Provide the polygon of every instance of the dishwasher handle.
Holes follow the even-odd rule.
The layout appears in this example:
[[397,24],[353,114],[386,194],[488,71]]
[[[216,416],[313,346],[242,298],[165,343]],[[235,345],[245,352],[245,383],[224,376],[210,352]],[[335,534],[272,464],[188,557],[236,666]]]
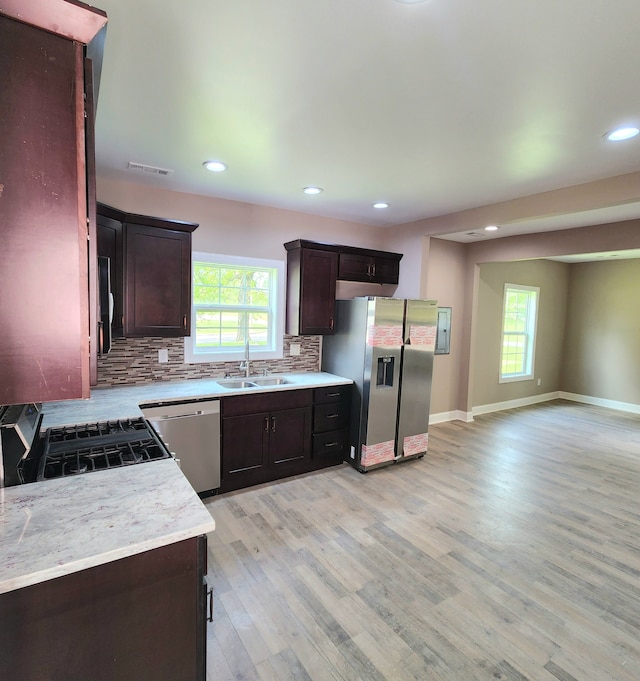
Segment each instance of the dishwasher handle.
[[199,416],[208,414],[217,413],[218,412],[199,410],[198,411],[187,413],[183,413],[176,415],[161,415],[149,417],[152,421],[164,421]]
[[211,415],[220,413],[220,400],[209,400],[200,402],[196,401],[173,404],[170,403],[152,407],[142,407],[141,410],[145,418],[152,421],[164,421],[183,418]]

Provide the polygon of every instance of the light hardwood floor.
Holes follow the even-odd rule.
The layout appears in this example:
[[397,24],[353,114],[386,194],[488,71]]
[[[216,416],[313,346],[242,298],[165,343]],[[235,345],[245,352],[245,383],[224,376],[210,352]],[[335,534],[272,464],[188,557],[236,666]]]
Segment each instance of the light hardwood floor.
[[210,499],[207,503],[218,528],[209,538],[209,576],[216,593],[214,623],[209,625],[208,676],[211,681],[439,680],[444,681],[638,681],[640,677],[640,417],[584,405],[558,401],[478,417],[474,423],[451,422],[430,427],[430,452],[425,458],[361,475],[347,465]]

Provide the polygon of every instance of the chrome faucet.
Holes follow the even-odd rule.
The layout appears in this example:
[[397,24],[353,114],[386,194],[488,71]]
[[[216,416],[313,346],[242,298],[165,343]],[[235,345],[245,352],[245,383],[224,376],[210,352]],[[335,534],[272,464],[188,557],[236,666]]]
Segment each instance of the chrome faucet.
[[245,344],[245,358],[243,362],[241,362],[239,367],[242,372],[243,369],[245,373],[245,377],[250,377],[250,342],[248,339]]

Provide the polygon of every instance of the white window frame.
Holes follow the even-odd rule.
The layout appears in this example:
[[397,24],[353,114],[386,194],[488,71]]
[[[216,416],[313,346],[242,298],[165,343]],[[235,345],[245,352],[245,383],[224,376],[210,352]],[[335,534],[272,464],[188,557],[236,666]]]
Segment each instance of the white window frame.
[[[283,347],[285,304],[285,261],[251,258],[201,252],[192,252],[192,267],[194,262],[206,262],[231,266],[245,267],[268,268],[276,270],[275,275],[276,280],[270,303],[274,324],[272,332],[272,343],[270,349],[265,349],[260,346],[250,346],[250,356],[251,360],[274,359],[283,359]],[[246,350],[242,347],[232,350],[195,351],[196,308],[192,295],[191,318],[191,335],[184,340],[184,360],[187,364],[210,362],[242,361]],[[191,284],[193,292],[193,279]]]
[[[504,288],[501,322],[500,349],[499,383],[504,383],[529,380],[533,380],[535,373],[535,351],[537,331],[537,324],[540,294],[540,287],[517,284],[505,283]],[[522,292],[535,293],[534,308],[527,316],[527,322],[526,329],[524,333],[526,340],[525,371],[518,373],[503,374],[502,370],[503,362],[504,339],[506,334],[511,332],[505,332],[507,296],[509,291],[517,291]]]

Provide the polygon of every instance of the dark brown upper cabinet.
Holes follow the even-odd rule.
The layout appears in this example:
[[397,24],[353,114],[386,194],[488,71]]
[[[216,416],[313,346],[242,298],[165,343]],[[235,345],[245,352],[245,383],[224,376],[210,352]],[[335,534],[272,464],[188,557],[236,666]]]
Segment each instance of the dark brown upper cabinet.
[[338,280],[383,284],[398,284],[401,254],[338,245],[324,244],[300,239],[284,244],[287,254],[287,313],[286,332],[291,335],[330,335],[334,333],[336,285]]
[[113,336],[140,337],[180,337],[190,335],[191,311],[191,233],[197,228],[197,224],[126,213],[104,204],[98,204],[98,255],[110,257],[111,261],[112,291],[114,297]]
[[0,140],[0,230],[2,234],[0,261],[0,404],[28,403],[88,397],[90,388],[90,249],[95,228],[88,205],[92,194],[93,146],[87,102],[93,99],[86,58],[87,45],[106,24],[106,14],[87,5],[76,4],[68,13],[69,3],[53,0],[49,3],[4,3],[0,9]]
[[334,333],[336,286],[338,268],[338,253],[336,249],[311,246],[305,246],[305,242],[298,241],[285,244],[287,251],[287,311],[286,332],[291,335],[325,335]]
[[339,280],[385,284],[397,284],[399,279],[399,264],[403,255],[399,254],[352,248],[340,247],[338,274]]

